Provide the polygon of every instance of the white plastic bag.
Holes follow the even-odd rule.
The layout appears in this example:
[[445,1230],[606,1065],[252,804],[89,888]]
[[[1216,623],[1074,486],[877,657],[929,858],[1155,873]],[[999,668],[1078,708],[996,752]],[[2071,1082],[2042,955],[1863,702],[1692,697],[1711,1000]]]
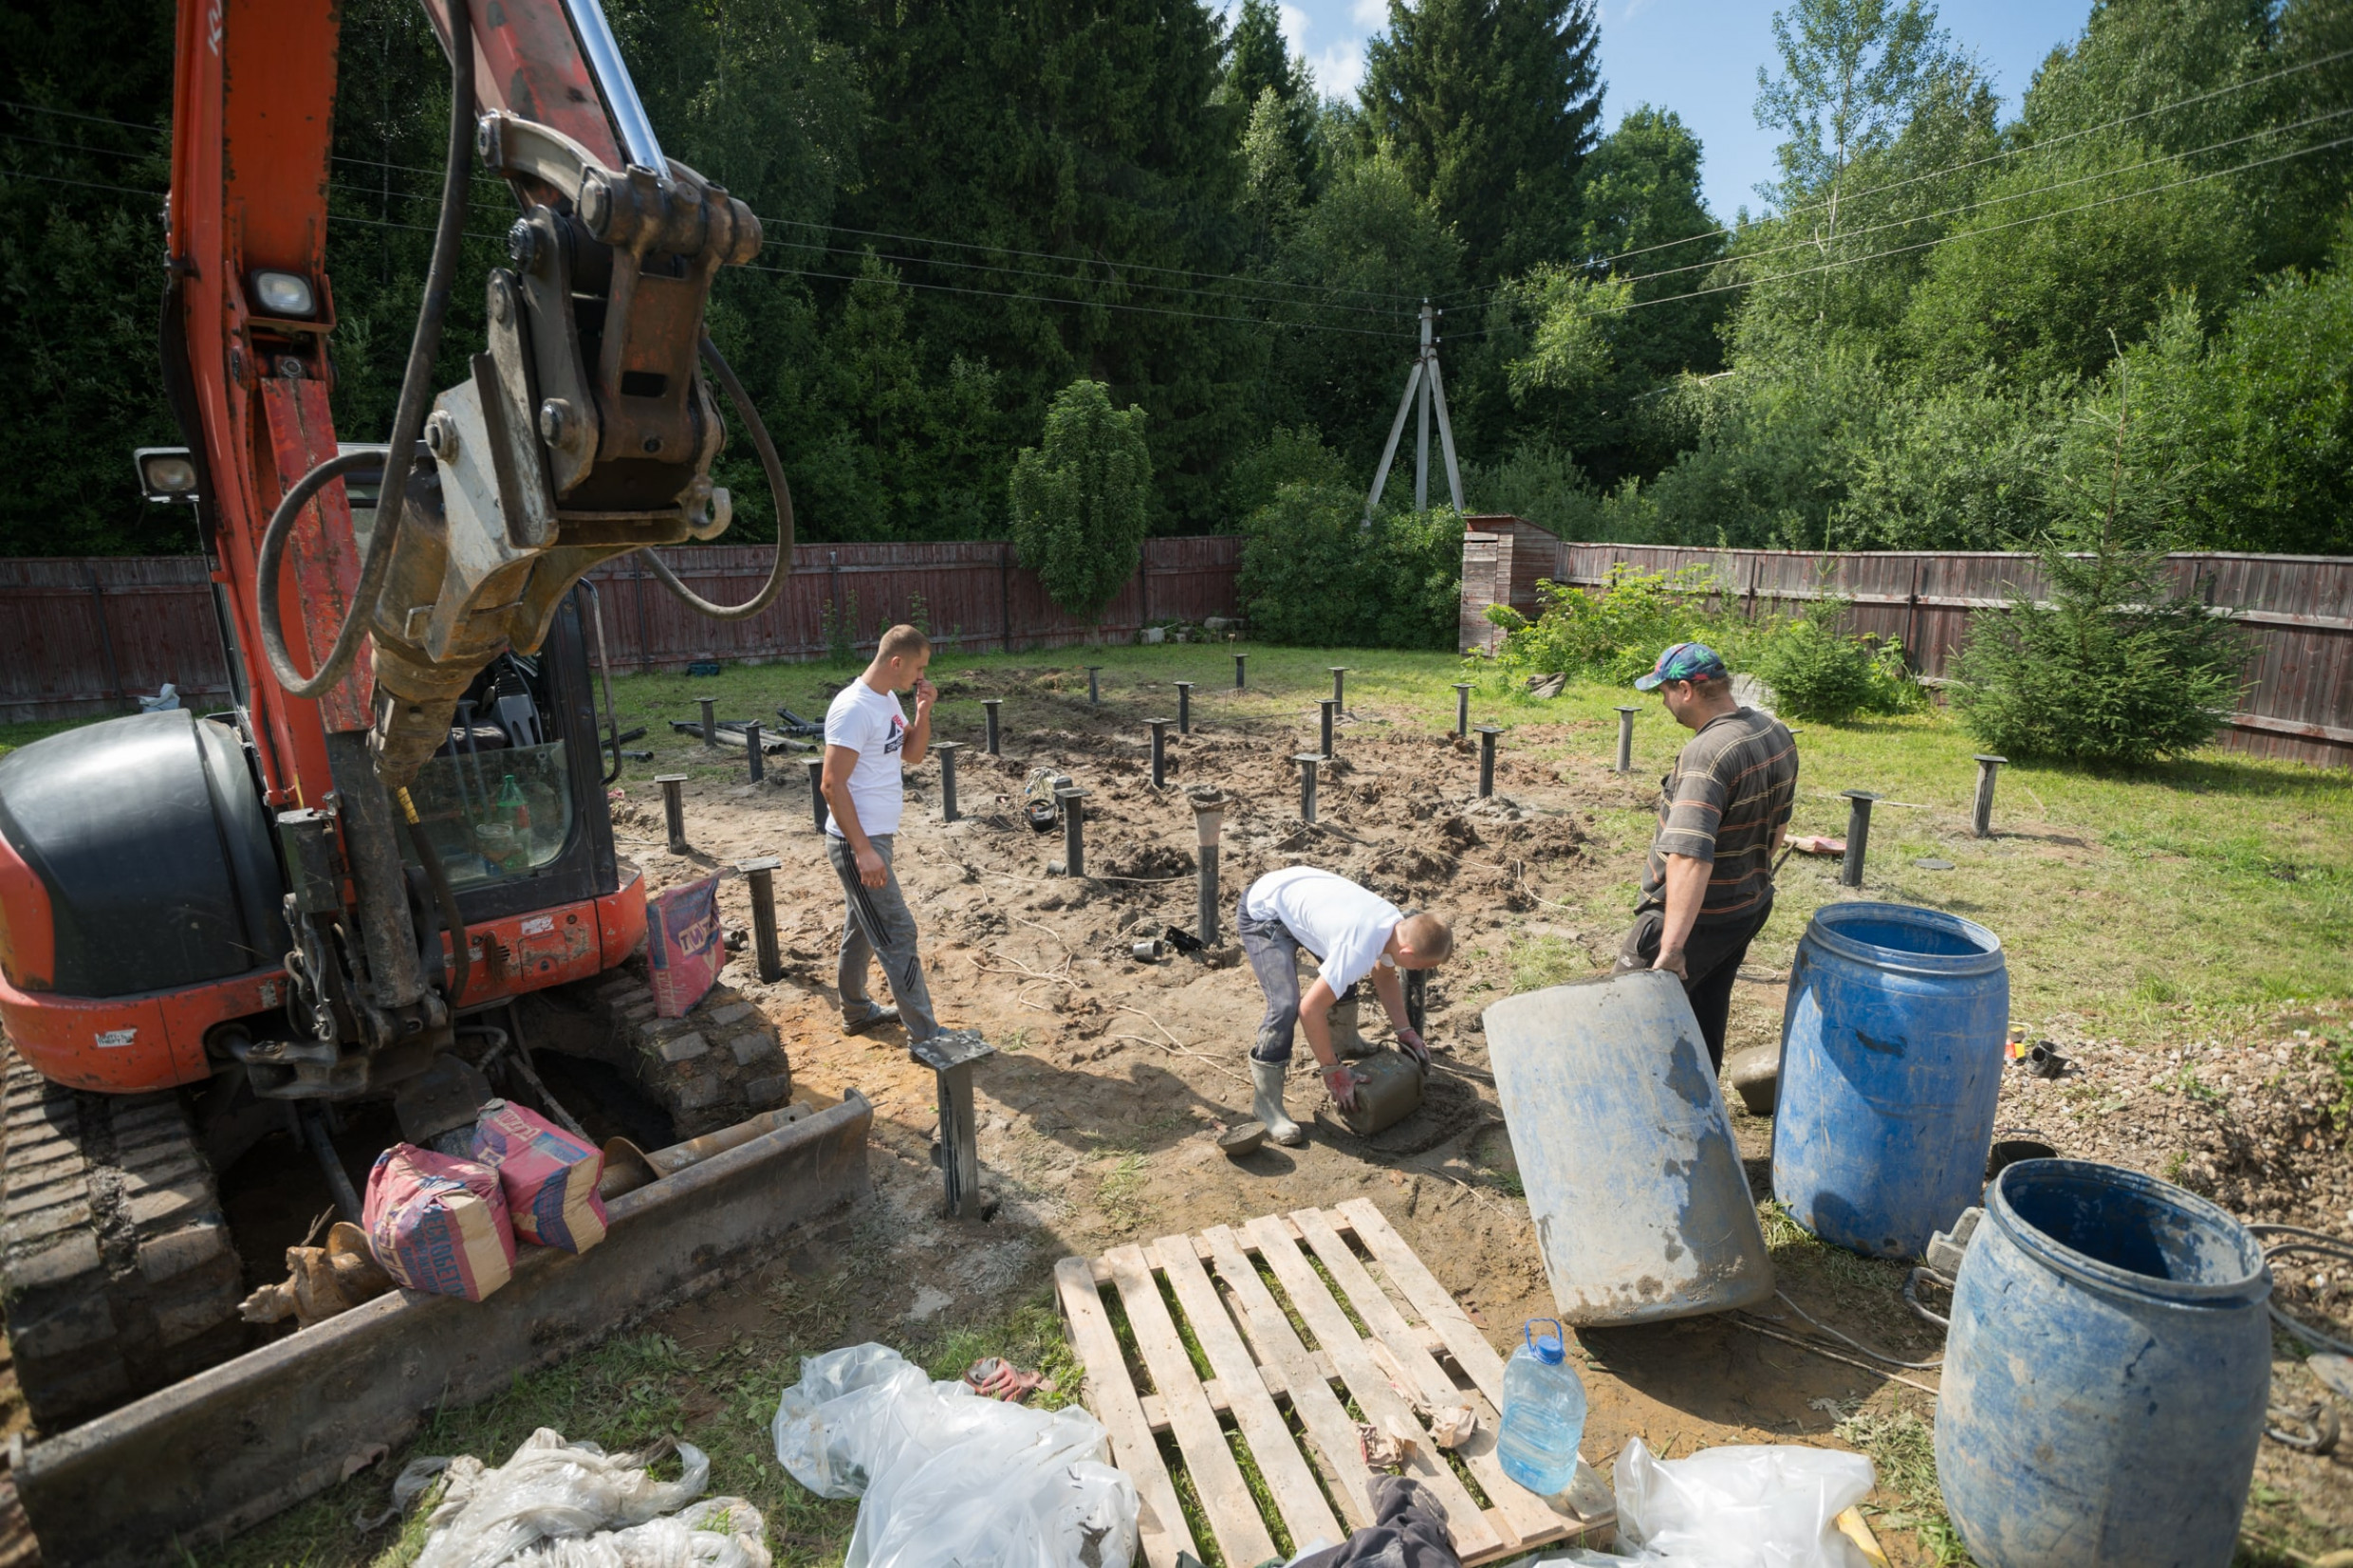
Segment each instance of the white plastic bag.
[[772,1560],[764,1542],[764,1522],[758,1512],[744,1499],[727,1497],[696,1503],[679,1514],[616,1531],[545,1542],[510,1559],[510,1568],[771,1568]]
[[1862,1455],[1792,1445],[1727,1446],[1699,1451],[1681,1460],[1659,1461],[1635,1437],[1621,1450],[1615,1472],[1619,1540],[1628,1555],[1612,1557],[1582,1550],[1545,1559],[1544,1568],[1559,1563],[1583,1568],[1631,1568],[1637,1564],[1672,1568],[1869,1568],[1862,1554],[1834,1528],[1835,1517],[1868,1495],[1875,1482],[1871,1462]]
[[561,1433],[543,1427],[520,1446],[506,1466],[491,1470],[471,1455],[449,1463],[447,1488],[429,1520],[429,1533],[415,1568],[501,1568],[543,1541],[590,1536],[613,1528],[639,1525],[684,1507],[702,1492],[710,1475],[707,1456],[690,1445],[677,1445],[684,1473],[675,1484],[654,1481],[639,1455],[607,1455],[594,1443],[567,1443]]
[[778,1460],[803,1485],[824,1496],[863,1498],[843,1568],[944,1568],[988,1562],[993,1568],[1127,1568],[1135,1558],[1138,1500],[1131,1482],[1108,1464],[1106,1434],[1099,1422],[1080,1409],[1042,1411],[980,1396],[959,1381],[934,1382],[892,1350],[869,1343],[804,1359],[802,1383],[785,1392],[772,1428]]

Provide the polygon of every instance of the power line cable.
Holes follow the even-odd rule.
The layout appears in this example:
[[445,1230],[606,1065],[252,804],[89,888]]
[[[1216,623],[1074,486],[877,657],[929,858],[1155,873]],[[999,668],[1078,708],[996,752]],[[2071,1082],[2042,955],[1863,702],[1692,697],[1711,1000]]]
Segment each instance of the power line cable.
[[[1337,333],[1407,341],[1412,329],[1404,327],[1389,332],[1307,322],[1280,321],[1245,313],[1219,313],[934,284],[899,278],[890,286],[1014,301],[1159,315],[1228,324]],[[164,199],[167,192],[35,174],[12,169],[0,169],[0,179],[31,179],[46,183]],[[754,264],[743,269],[850,283],[856,280],[840,273]],[[424,226],[338,214],[330,222],[426,233],[435,231]],[[496,243],[503,234],[467,230],[466,238]]]
[[[2346,106],[2196,148],[2020,191],[2003,194],[1935,212],[1879,223],[1844,231],[1838,238],[1848,239],[1933,221],[2183,160],[2265,138],[2309,127],[2353,114],[2353,106]],[[1709,268],[1728,261],[1751,261],[1794,249],[1817,248],[1825,241],[1810,238],[1789,241],[1754,251],[1738,252],[1702,262],[1643,273],[1611,277],[1612,282],[1633,284]]]
[[[777,228],[794,228],[1017,257],[1028,260],[1062,260],[1081,266],[1113,268],[1337,295],[1352,295],[1417,303],[1423,296],[1419,293],[1361,288],[1177,267],[1070,253],[1028,250],[1005,246],[894,231],[861,229],[837,224],[759,214],[762,225]],[[54,109],[11,100],[0,100],[0,107],[57,115],[158,135],[169,135],[165,128]],[[438,176],[441,171],[427,167],[334,154],[334,161]],[[409,199],[438,200],[438,196],[429,193],[392,193]],[[477,175],[472,177],[489,184],[504,184],[495,175]],[[128,156],[116,149],[85,148],[89,152]],[[806,242],[777,241],[806,249]],[[1139,280],[1118,280],[1143,286]]]
[[[2353,56],[2353,48],[2336,51],[2241,82],[2037,141],[2026,143],[1954,164],[1945,165],[1877,186],[1837,194],[1838,202],[1851,201],[2037,151],[2257,86]],[[1631,257],[1708,239],[1736,235],[1740,231],[1732,226],[1628,249],[1588,262],[1586,266],[1611,266]],[[1791,207],[1761,218],[1759,222],[1785,222],[1803,213],[1823,210],[1831,204],[1826,200]],[[1498,291],[1503,286],[1497,284],[1466,300],[1466,306]]]
[[[1326,332],[1378,338],[1405,342],[1412,340],[1413,328],[1406,326],[1391,331],[1305,322],[1277,321],[1247,314],[1228,314],[1190,311],[1167,307],[1066,298],[919,282],[901,278],[891,286],[991,298],[1169,316],[1223,323]],[[854,283],[843,274],[754,264],[748,264],[744,269]]]
[[1305,284],[1276,279],[1254,278],[1242,274],[1219,273],[1056,252],[1033,251],[982,243],[854,228],[829,223],[762,216],[763,224],[822,230],[838,233],[981,251],[1029,259],[1071,261],[1080,265],[1127,268],[1204,279],[1251,283],[1256,286],[1278,286],[1391,299],[1417,303],[1424,297],[1421,293],[1353,288],[1343,286]]
[[871,251],[781,239],[771,242],[782,247],[846,257],[875,256],[878,260],[902,265],[924,266],[1043,278],[1068,284],[1105,285],[1306,309],[1338,310],[1399,320],[1407,314],[1403,309],[1349,304],[1332,301],[1301,300],[1242,294],[1144,280],[1067,276],[1039,269]]
[[[2163,184],[2121,193],[2072,207],[1945,234],[1930,240],[1751,279],[1745,279],[1649,301],[1637,301],[1594,311],[1596,315],[1620,315],[1635,310],[1819,273],[2093,210],[2123,201],[2174,190],[2353,143],[2352,135],[2252,160],[2226,169],[2205,172]],[[1456,341],[1490,335],[1494,328],[1482,328],[1449,336]]]
[[[877,259],[902,265],[1015,274],[1074,285],[1102,285],[1269,305],[1279,309],[1333,310],[1395,319],[1402,317],[1401,311],[1325,300],[1306,300],[1234,293],[1142,279],[1070,278],[1039,269],[917,256],[876,253]],[[0,139],[118,157],[146,158],[155,155],[62,142],[14,132],[0,132]],[[331,213],[330,222],[432,233],[430,227]],[[772,242],[784,247],[832,255],[862,257],[868,251],[781,239]],[[375,201],[383,194],[345,184],[330,184],[329,191],[355,200]],[[800,276],[855,282],[854,276],[819,270],[763,267],[767,271],[791,271]],[[966,288],[960,292],[1026,299],[1047,299],[1044,296]],[[390,194],[409,199],[438,200],[436,194],[398,191]],[[494,239],[498,236],[469,230],[469,238]],[[1197,319],[1225,321],[1238,318],[1214,313]],[[1267,324],[1313,326],[1311,323],[1273,322]],[[127,194],[146,194],[122,186],[104,186]],[[95,182],[81,182],[92,188],[102,188]]]

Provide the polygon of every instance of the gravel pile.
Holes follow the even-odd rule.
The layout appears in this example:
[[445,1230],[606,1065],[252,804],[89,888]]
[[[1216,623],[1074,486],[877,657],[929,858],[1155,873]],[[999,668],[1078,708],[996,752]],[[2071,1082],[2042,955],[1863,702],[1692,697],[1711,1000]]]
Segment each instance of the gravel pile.
[[[2295,1225],[2353,1242],[2353,1049],[2342,1018],[2301,1009],[2236,1040],[2209,1040],[2167,1051],[2091,1039],[2053,1042],[2071,1059],[2062,1078],[2044,1080],[2014,1065],[2003,1084],[1998,1125],[2037,1131],[2065,1156],[2103,1161],[2156,1175],[2205,1195],[2245,1221]],[[2353,1267],[2322,1260],[2281,1259],[2273,1263],[2276,1301],[2283,1309],[2341,1337],[2353,1337]]]

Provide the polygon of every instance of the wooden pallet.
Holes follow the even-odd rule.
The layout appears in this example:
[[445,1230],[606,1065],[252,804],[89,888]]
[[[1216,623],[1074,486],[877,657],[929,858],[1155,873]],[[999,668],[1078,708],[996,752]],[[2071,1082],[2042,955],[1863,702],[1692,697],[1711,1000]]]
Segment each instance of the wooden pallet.
[[[1085,1370],[1084,1402],[1108,1430],[1115,1462],[1139,1491],[1140,1546],[1149,1568],[1175,1568],[1179,1551],[1202,1555],[1182,1512],[1159,1436],[1168,1432],[1226,1568],[1252,1568],[1281,1555],[1229,1442],[1229,1425],[1249,1449],[1295,1550],[1320,1539],[1335,1544],[1369,1522],[1366,1471],[1346,1397],[1372,1422],[1405,1421],[1424,1434],[1405,1471],[1437,1493],[1465,1568],[1515,1556],[1613,1522],[1603,1491],[1585,1514],[1562,1510],[1506,1478],[1492,1449],[1505,1362],[1372,1203],[1359,1198],[1330,1210],[1308,1209],[1113,1249],[1101,1259],[1064,1258],[1056,1267],[1057,1294],[1072,1342]],[[1379,1365],[1373,1343],[1382,1346],[1426,1405],[1470,1402],[1479,1413],[1478,1431],[1457,1453],[1488,1504],[1476,1501]],[[1123,1353],[1104,1301],[1111,1285],[1133,1335],[1140,1369]],[[1309,1349],[1257,1265],[1261,1261],[1314,1343]],[[1199,1376],[1178,1329],[1189,1329],[1214,1375]],[[1139,1370],[1155,1392],[1139,1393]]]

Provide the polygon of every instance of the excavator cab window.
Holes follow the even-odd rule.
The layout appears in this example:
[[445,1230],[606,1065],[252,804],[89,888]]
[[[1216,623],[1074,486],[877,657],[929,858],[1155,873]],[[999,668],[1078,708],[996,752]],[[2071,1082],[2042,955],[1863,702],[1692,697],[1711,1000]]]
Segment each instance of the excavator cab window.
[[[427,838],[437,853],[454,890],[461,891],[503,878],[529,876],[559,858],[572,835],[575,816],[565,740],[552,737],[554,709],[539,662],[510,652],[488,665],[458,704],[447,744],[421,767],[409,791]],[[415,865],[416,850],[410,845],[406,858]]]

